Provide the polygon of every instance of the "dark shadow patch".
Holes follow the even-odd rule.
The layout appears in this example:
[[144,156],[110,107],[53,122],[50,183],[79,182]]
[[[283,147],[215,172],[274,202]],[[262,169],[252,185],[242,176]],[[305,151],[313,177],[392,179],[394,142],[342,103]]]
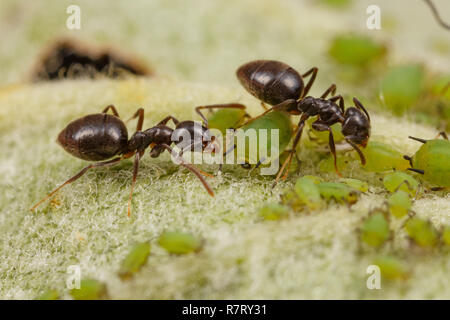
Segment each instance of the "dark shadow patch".
[[43,52],[34,69],[31,76],[31,80],[36,82],[41,81],[53,80],[86,78],[90,79],[105,78],[121,78],[132,75],[137,76],[148,76],[153,74],[144,63],[133,57],[122,54],[111,48],[104,48],[90,46],[71,39],[63,39],[57,41],[51,45]]

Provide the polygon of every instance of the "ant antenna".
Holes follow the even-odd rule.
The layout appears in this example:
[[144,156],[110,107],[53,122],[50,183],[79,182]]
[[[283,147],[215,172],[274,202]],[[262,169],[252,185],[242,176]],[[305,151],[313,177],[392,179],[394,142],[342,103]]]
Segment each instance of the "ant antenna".
[[435,6],[431,0],[424,0],[425,2],[430,8],[435,18],[440,25],[446,29],[450,30],[450,25],[443,21],[439,14],[439,13]]

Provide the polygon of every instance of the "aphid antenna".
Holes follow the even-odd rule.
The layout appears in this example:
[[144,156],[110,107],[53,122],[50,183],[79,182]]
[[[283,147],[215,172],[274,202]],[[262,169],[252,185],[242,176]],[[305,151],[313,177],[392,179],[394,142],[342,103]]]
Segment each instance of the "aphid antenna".
[[418,141],[422,143],[426,143],[428,140],[420,138],[409,136],[408,137],[408,138]]
[[430,8],[435,18],[440,25],[444,28],[450,30],[450,24],[444,22],[439,13],[437,9],[431,0],[424,0],[425,2]]

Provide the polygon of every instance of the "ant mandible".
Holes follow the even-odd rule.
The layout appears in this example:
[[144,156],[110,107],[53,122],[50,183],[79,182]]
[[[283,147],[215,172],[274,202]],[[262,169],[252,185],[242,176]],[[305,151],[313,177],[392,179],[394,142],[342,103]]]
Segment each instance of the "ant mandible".
[[[120,118],[116,109],[113,105],[109,105],[101,113],[88,115],[69,123],[58,135],[57,142],[70,154],[81,159],[89,161],[102,161],[87,166],[54,190],[32,207],[31,212],[43,202],[54,195],[62,188],[78,179],[90,169],[100,167],[114,165],[125,159],[135,156],[131,190],[128,202],[128,215],[130,217],[132,196],[138,172],[139,162],[147,148],[151,146],[150,157],[157,158],[163,151],[167,150],[176,158],[178,163],[191,171],[198,177],[208,193],[214,197],[212,189],[201,175],[211,176],[185,161],[181,156],[183,151],[188,150],[197,151],[199,146],[202,151],[209,150],[214,142],[214,137],[210,138],[207,123],[203,125],[196,125],[194,121],[184,121],[180,122],[172,116],[168,116],[154,126],[144,131],[142,129],[144,118],[144,111],[141,107],[127,122],[138,117],[136,131],[128,141],[128,133],[125,124]],[[171,135],[176,131],[176,136],[184,138],[175,142],[177,146],[183,145],[181,152],[177,155],[170,145],[174,142]],[[230,105],[208,106],[197,107],[197,112],[202,116],[200,109],[205,108],[242,108],[231,103]],[[172,120],[176,127],[173,129],[167,126],[168,120]],[[184,141],[186,130],[191,140]],[[113,114],[107,114],[110,109]],[[116,157],[111,160],[106,159]]]
[[[261,101],[266,110],[263,114],[250,120],[250,122],[273,110],[284,111],[292,115],[301,115],[294,138],[292,148],[289,155],[283,164],[275,180],[275,186],[285,170],[286,172],[283,178],[287,177],[291,161],[301,137],[306,120],[310,117],[317,116],[317,120],[311,125],[316,131],[329,131],[329,146],[334,158],[335,171],[341,176],[337,167],[336,150],[331,126],[338,122],[342,124],[342,132],[346,141],[357,151],[363,165],[367,161],[358,146],[366,147],[370,134],[370,116],[358,99],[352,98],[355,106],[345,109],[344,100],[340,94],[327,99],[328,94],[334,95],[336,91],[336,85],[332,84],[318,99],[307,95],[317,75],[318,68],[314,67],[302,75],[285,63],[272,60],[255,60],[242,65],[236,72],[239,81],[246,90]],[[305,86],[303,78],[310,76],[308,83]],[[264,103],[271,105],[269,109],[265,107]],[[339,100],[339,105],[335,104]]]

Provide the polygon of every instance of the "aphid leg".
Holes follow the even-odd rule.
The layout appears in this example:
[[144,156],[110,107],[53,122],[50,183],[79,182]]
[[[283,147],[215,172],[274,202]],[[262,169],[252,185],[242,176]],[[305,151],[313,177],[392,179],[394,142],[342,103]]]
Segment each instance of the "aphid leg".
[[433,187],[432,186],[431,191],[441,191],[446,189],[446,187]]
[[95,163],[91,164],[84,168],[79,172],[75,175],[66,181],[61,185],[55,189],[50,193],[31,208],[30,210],[33,211],[42,203],[51,197],[55,194],[61,189],[65,186],[75,181],[85,174],[89,169],[99,167],[106,166],[110,166],[115,164],[121,161],[123,157],[118,157],[111,160],[103,162]]
[[334,84],[332,84],[322,95],[320,98],[325,99],[331,92],[331,95],[334,95],[336,91],[336,85]]
[[296,152],[296,148],[301,138],[302,133],[306,120],[310,117],[306,114],[303,114],[300,119],[294,140],[293,142],[292,149],[289,154],[287,158],[283,164],[280,170],[272,187],[273,188],[276,186],[279,180],[286,168],[287,166],[286,174],[286,178],[289,171],[290,163],[291,163],[293,154]]
[[364,112],[367,117],[369,121],[370,124],[371,119],[370,121],[370,116],[366,109],[365,108],[359,100],[355,97],[354,96],[353,101],[356,107],[360,109]]
[[133,175],[131,189],[128,201],[128,209],[127,213],[129,218],[131,214],[131,208],[132,198],[137,177],[139,166],[139,162],[144,153],[144,151],[138,151],[140,152],[136,152],[135,156],[134,165]]
[[411,168],[406,169],[423,175],[425,173],[424,170]]
[[357,145],[350,140],[352,140],[352,136],[349,136],[345,137],[346,142],[350,144],[355,151],[357,151],[358,154],[360,158],[362,166],[366,164],[366,160],[364,155]]
[[410,165],[413,166],[412,161],[412,157],[405,155],[404,154],[403,158],[408,161],[409,161]]
[[449,138],[445,131],[440,131],[442,132],[439,132],[435,139],[437,139],[441,136],[443,139],[448,140],[449,140]]
[[112,105],[108,105],[102,112],[102,113],[106,113],[110,110],[111,110],[114,116],[119,117],[120,117],[117,110],[116,110],[115,106],[111,104]]
[[206,118],[200,110],[203,109],[209,109],[207,110],[216,109],[240,109],[245,110],[247,106],[237,103],[230,103],[226,104],[218,104],[202,106],[195,107],[195,111],[199,114],[203,121],[206,127],[209,128],[208,126],[208,122]]
[[342,175],[339,171],[337,164],[337,156],[335,146],[334,138],[331,127],[324,123],[317,120],[312,125],[313,128],[318,131],[328,131],[329,133],[329,147],[334,159],[334,164],[335,170],[339,177],[342,177]]
[[414,140],[415,140],[422,143],[426,143],[428,140],[423,139],[415,137],[409,136],[407,137]]
[[306,96],[307,95],[315,80],[317,75],[318,69],[317,67],[313,67],[302,75],[302,78],[304,78],[310,75],[312,75],[311,76],[302,93],[300,98],[302,98]]
[[181,163],[178,163],[188,169],[196,175],[203,185],[207,191],[211,196],[214,196],[214,192],[206,181],[202,176],[198,169],[194,166],[186,162],[183,158],[179,157],[169,145],[165,144],[161,144],[161,148],[162,147],[168,150],[171,154],[173,156]]
[[138,118],[138,122],[137,124],[136,131],[141,131],[143,126],[144,116],[144,110],[143,108],[139,108],[132,117],[125,121],[125,123],[127,123],[132,120],[136,118]]
[[171,120],[172,120],[175,125],[178,125],[179,121],[175,118],[173,116],[169,115],[158,123],[156,124],[159,125],[166,125],[170,119]]
[[397,186],[397,188],[393,191],[396,192],[397,192],[404,183],[407,186],[408,190],[412,191],[413,189],[413,188],[409,182],[410,181],[404,180]]

